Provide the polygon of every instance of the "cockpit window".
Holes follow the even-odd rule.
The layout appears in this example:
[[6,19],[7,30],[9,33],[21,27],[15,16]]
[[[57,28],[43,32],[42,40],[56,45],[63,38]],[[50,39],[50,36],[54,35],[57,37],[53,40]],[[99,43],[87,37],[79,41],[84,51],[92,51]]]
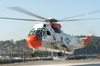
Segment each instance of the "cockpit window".
[[35,34],[41,34],[43,32],[41,30],[37,30],[36,29]]
[[42,30],[36,30],[32,29],[29,33],[29,35],[35,35],[42,34]]

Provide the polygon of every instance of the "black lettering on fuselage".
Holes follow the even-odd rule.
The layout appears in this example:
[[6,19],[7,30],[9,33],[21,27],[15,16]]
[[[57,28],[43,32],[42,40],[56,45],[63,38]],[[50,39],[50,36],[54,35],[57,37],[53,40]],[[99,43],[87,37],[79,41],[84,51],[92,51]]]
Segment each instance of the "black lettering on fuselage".
[[68,45],[70,42],[69,38],[66,38],[65,40]]

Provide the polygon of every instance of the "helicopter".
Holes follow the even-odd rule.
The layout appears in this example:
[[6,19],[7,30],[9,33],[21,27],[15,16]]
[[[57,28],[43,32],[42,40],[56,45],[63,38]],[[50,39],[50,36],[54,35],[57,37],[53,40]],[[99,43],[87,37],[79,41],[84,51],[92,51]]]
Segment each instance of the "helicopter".
[[58,23],[56,22],[60,22],[64,21],[65,22],[74,21],[89,20],[100,19],[100,18],[96,18],[82,19],[69,19],[72,18],[82,16],[89,14],[91,14],[95,13],[100,12],[100,10],[96,11],[83,14],[70,17],[61,19],[59,20],[53,18],[49,18],[49,19],[39,16],[28,11],[19,7],[10,7],[10,9],[12,9],[16,11],[17,11],[33,16],[38,18],[42,20],[25,19],[16,18],[0,17],[0,19],[6,19],[17,20],[32,21],[47,22],[45,23],[35,24],[29,33],[26,39],[26,42],[28,47],[33,49],[32,57],[33,55],[33,57],[37,55],[36,54],[35,51],[42,50],[40,51],[45,51],[58,52],[58,56],[63,56],[63,53],[73,54],[75,49],[83,48],[87,46],[92,37],[92,35],[88,35],[87,38],[78,38],[68,34],[64,33],[61,29],[61,25]]

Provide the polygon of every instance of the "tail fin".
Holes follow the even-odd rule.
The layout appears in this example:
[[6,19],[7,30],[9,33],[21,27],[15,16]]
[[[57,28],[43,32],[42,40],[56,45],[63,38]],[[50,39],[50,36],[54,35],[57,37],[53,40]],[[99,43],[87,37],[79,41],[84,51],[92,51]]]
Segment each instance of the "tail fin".
[[92,37],[92,35],[88,35],[86,39],[83,39],[83,47],[86,47],[91,39]]

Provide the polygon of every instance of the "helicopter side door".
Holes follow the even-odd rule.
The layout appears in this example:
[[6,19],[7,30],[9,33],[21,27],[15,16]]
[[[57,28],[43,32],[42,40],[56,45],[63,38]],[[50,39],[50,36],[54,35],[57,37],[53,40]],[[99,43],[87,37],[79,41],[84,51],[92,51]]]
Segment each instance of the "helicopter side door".
[[43,47],[52,48],[53,46],[51,44],[53,40],[50,32],[51,31],[45,30],[43,31],[42,44]]

